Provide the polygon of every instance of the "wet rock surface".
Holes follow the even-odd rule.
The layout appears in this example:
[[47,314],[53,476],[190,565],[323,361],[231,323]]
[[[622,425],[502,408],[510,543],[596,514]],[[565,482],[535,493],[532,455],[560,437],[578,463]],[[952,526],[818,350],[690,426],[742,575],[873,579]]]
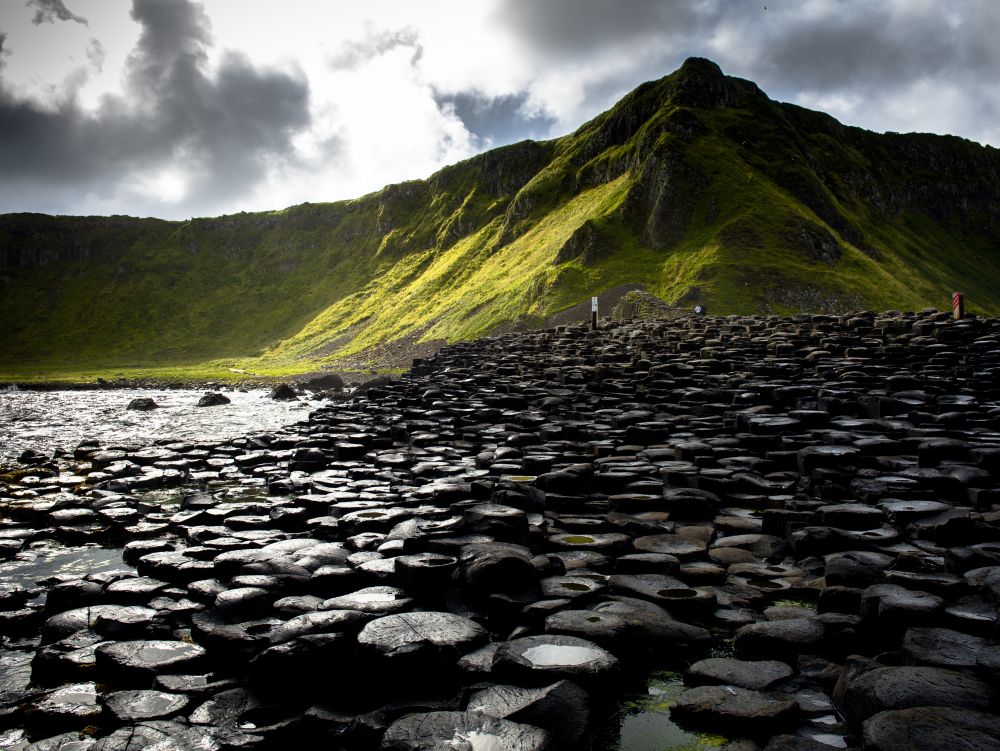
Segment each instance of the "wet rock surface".
[[[218,443],[169,440],[150,446],[85,443],[55,458],[28,453],[0,483],[0,730],[7,747],[64,748],[598,749],[619,697],[655,666],[684,671],[686,688],[672,704],[681,725],[727,734],[732,749],[894,748],[998,748],[1000,549],[1000,320],[972,318],[961,322],[929,312],[831,316],[686,318],[505,335],[447,347],[405,376],[339,398],[285,429]],[[75,550],[82,559],[120,549],[92,569],[45,570],[40,562]]]
[[230,404],[231,400],[224,395],[218,392],[206,392],[199,400],[197,404],[198,407],[203,407],[220,406]]

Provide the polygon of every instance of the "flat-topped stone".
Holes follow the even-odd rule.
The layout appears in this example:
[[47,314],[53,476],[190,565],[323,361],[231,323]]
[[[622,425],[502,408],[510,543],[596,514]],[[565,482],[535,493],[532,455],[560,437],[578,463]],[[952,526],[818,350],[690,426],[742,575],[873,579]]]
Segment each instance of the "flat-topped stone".
[[190,700],[186,695],[154,690],[130,690],[115,692],[107,695],[103,700],[104,707],[117,721],[128,724],[150,719],[167,718],[180,713],[188,704]]
[[358,642],[363,646],[373,649],[386,656],[397,656],[429,648],[452,651],[456,653],[468,651],[488,640],[488,633],[482,626],[469,618],[445,612],[418,611],[384,616],[371,621],[364,626],[358,635]]
[[693,727],[742,736],[765,737],[791,723],[798,714],[798,704],[792,700],[776,698],[763,693],[733,686],[699,686],[688,690],[681,694],[670,709],[671,716],[683,724],[688,724]]
[[100,645],[95,652],[97,673],[110,682],[132,681],[149,682],[158,675],[169,673],[181,673],[194,671],[204,662],[206,649],[200,645],[179,641],[153,640],[144,641],[112,642]]
[[752,690],[767,690],[777,683],[790,677],[794,672],[792,668],[784,662],[769,660],[740,660],[729,658],[709,658],[695,663],[684,673],[684,682],[690,686],[709,685],[730,685]]

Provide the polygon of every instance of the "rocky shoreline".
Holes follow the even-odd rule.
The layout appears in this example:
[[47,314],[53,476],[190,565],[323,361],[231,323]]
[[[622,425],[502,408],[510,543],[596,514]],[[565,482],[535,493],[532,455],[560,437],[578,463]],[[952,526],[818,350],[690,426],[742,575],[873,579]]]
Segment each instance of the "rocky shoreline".
[[659,664],[683,670],[687,687],[670,709],[682,726],[726,736],[727,751],[780,750],[999,748],[997,602],[1000,591],[1000,321],[926,312],[833,316],[677,318],[504,335],[446,347],[399,380],[375,385],[278,432],[218,444],[80,445],[70,459],[39,458],[0,479],[0,557],[8,560],[48,541],[123,547],[125,567],[86,576],[51,576],[34,587],[0,583],[0,747],[35,751],[137,749],[593,749],[620,694]]
[[199,378],[127,378],[123,377],[110,379],[98,378],[92,381],[26,380],[0,380],[0,391],[7,389],[27,391],[76,391],[153,389],[176,390],[214,389],[233,390],[257,390],[270,389],[284,383],[292,383],[297,389],[314,390],[332,388],[324,384],[337,381],[342,385],[358,386],[372,381],[395,377],[396,367],[384,370],[354,371],[338,370],[310,371],[290,376],[264,376],[252,374],[241,374],[238,380],[229,381]]

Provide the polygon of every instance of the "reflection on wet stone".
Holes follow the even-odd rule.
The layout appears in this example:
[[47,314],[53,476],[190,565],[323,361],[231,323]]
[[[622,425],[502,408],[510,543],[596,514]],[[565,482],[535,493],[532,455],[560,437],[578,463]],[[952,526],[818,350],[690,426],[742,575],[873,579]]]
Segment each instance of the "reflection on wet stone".
[[[168,433],[164,440],[90,439],[59,455],[19,445],[17,471],[0,473],[0,712],[3,747],[123,749],[144,748],[541,749],[643,751],[654,749],[944,748],[955,738],[974,747],[995,748],[1000,655],[996,604],[1000,599],[1000,321],[920,312],[832,316],[677,318],[508,334],[448,347],[404,376],[329,402],[261,398],[270,408],[308,420],[224,441]],[[233,392],[231,405],[199,411],[194,393],[187,408],[211,422],[237,416],[248,398]],[[171,395],[157,393],[155,410],[117,410],[132,421],[168,419]]]

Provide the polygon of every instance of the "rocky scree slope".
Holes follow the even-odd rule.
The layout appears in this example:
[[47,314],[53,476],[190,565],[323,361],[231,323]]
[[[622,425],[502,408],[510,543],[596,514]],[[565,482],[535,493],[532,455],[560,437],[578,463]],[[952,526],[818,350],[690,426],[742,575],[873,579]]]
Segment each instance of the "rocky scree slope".
[[954,288],[966,292],[974,309],[1000,310],[1000,215],[1000,152],[951,136],[883,134],[845,126],[826,115],[771,100],[752,82],[725,76],[713,62],[690,58],[676,73],[641,86],[608,111],[567,136],[543,143],[525,142],[493,150],[416,181],[395,185],[356,200],[180,222],[122,217],[56,217],[22,214],[0,216],[0,313],[7,332],[0,369],[179,364],[226,358],[257,366],[311,367],[405,338],[454,341],[505,328],[531,327],[603,290],[636,284],[674,304],[707,304],[714,313],[940,307]]

